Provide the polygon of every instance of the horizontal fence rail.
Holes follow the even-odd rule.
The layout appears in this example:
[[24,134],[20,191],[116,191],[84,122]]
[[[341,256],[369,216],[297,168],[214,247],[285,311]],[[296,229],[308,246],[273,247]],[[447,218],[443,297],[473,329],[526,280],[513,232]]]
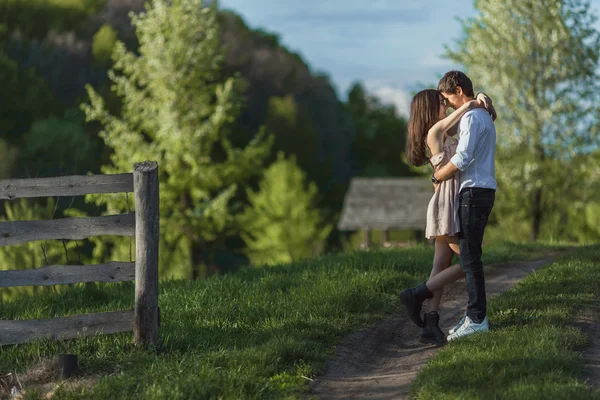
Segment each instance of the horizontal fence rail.
[[81,336],[88,336],[98,334],[107,334],[132,331],[134,324],[134,310],[125,310],[100,313],[86,314],[77,315],[47,319],[25,320],[0,320],[0,345],[7,345],[23,343],[45,338],[50,338],[54,340],[61,339],[72,339]]
[[52,265],[34,269],[14,270],[10,270],[0,271],[0,288],[4,287],[31,286],[49,286],[53,285],[95,282],[116,282],[131,281],[135,279],[135,262],[108,262],[110,263],[86,265]]
[[110,235],[127,236],[135,236],[135,213],[128,214],[115,215],[96,217],[88,217],[66,218],[51,220],[19,221],[4,221],[0,222],[0,246],[14,245],[32,241],[57,239],[76,240],[82,240],[94,236]]
[[71,176],[27,179],[18,179],[0,180],[0,199],[9,200],[21,198],[65,196],[74,196],[92,194],[133,192],[133,173],[121,174],[91,175],[83,176],[75,175]]
[[112,235],[123,236],[135,236],[136,262],[112,262],[90,265],[52,265],[34,269],[0,271],[0,288],[20,286],[42,286],[94,282],[110,282],[135,281],[134,309],[36,320],[0,320],[0,346],[30,342],[44,338],[56,340],[96,334],[107,334],[133,331],[135,344],[147,347],[156,345],[158,338],[158,319],[159,196],[158,164],[152,160],[134,164],[134,172],[129,174],[74,176],[47,178],[7,180],[0,181],[0,199],[9,200],[30,197],[76,196],[88,194],[134,192],[135,213],[94,217],[64,218],[53,220],[17,221],[0,221],[0,246],[14,245],[33,241],[50,240],[82,240],[94,236]]

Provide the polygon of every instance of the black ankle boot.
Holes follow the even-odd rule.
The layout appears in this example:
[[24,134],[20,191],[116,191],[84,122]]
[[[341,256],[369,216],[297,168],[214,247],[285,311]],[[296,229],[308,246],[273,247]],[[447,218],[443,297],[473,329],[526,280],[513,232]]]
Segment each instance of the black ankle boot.
[[425,343],[437,345],[442,345],[446,343],[446,338],[443,332],[439,327],[439,321],[440,317],[438,312],[432,311],[434,312],[426,313],[424,315],[424,325],[421,331],[419,339],[420,343]]
[[422,327],[424,322],[421,318],[421,310],[424,300],[433,296],[433,293],[429,290],[424,282],[414,288],[410,288],[405,290],[400,293],[400,300],[407,310],[409,317],[417,326]]

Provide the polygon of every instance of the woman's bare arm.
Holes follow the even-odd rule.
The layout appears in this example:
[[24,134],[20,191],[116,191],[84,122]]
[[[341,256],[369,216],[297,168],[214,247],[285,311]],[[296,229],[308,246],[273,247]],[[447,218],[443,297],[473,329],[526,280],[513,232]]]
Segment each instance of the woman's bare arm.
[[437,122],[428,132],[428,138],[439,138],[445,133],[453,126],[457,124],[462,116],[468,111],[478,107],[482,108],[484,107],[483,103],[476,100],[472,100],[467,102],[460,107],[451,114],[445,118]]
[[[483,104],[486,109],[490,114],[493,120],[497,119],[496,118],[496,112],[494,106],[493,108],[492,99],[484,93],[482,92],[477,94],[476,100],[483,102]],[[449,128],[446,133],[450,136],[455,136],[458,132],[458,121]]]
[[495,109],[492,103],[492,99],[483,92],[479,92],[476,96],[476,100],[483,102],[485,109],[489,112],[491,117],[494,122],[497,118],[497,114]]
[[459,125],[458,122],[457,122],[448,129],[446,133],[450,136],[455,136],[457,133],[458,135],[458,129]]

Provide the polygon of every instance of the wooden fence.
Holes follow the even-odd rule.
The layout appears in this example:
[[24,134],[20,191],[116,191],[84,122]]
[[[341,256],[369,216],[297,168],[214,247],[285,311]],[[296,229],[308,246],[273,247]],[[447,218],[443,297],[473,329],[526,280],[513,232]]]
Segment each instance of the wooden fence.
[[8,180],[0,181],[0,199],[9,200],[20,198],[59,196],[73,196],[89,194],[134,192],[135,202],[135,213],[107,216],[36,221],[10,221],[0,222],[0,247],[34,241],[58,239],[65,240],[82,240],[94,236],[106,235],[135,236],[136,246],[135,262],[111,262],[93,265],[52,265],[33,269],[0,271],[0,287],[31,286],[42,286],[91,282],[118,282],[135,280],[135,309],[34,320],[0,320],[0,345],[24,343],[42,338],[65,339],[100,333],[106,334],[133,331],[136,344],[146,346],[156,344],[158,335],[158,256],[159,234],[159,202],[158,163],[151,161],[134,164],[134,172],[126,174],[79,176]]

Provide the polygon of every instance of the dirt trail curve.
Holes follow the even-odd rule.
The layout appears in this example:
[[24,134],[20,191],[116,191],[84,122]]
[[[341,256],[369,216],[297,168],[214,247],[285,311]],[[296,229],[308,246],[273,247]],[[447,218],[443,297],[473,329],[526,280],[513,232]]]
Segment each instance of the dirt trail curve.
[[[336,357],[328,363],[325,375],[315,379],[311,386],[309,397],[327,400],[340,399],[400,399],[408,397],[410,384],[424,365],[440,348],[422,344],[417,341],[419,330],[403,313],[381,321],[373,327],[350,335],[338,348]],[[516,262],[486,266],[486,290],[489,297],[504,292],[535,270],[551,262],[564,253],[565,251],[550,253],[536,260],[524,262]],[[465,279],[445,288],[441,310],[440,326],[445,333],[462,317],[467,301]]]

